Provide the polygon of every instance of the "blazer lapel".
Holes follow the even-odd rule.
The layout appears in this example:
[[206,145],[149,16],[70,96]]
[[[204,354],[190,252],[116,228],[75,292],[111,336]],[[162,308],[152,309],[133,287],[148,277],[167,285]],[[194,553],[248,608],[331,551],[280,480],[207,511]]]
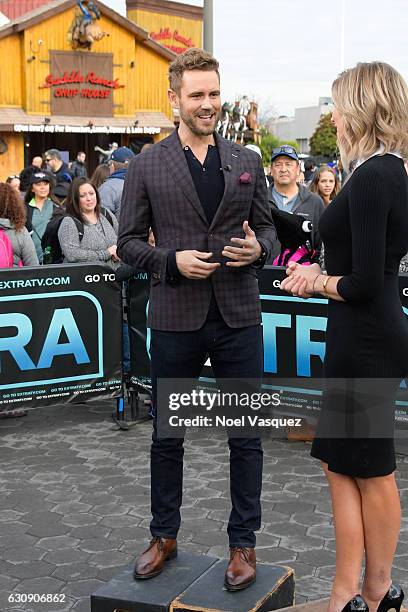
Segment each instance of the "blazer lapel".
[[217,222],[218,223],[228,208],[230,197],[233,192],[235,184],[238,179],[238,168],[239,148],[238,150],[234,148],[234,143],[223,138],[217,133],[215,133],[215,139],[221,160],[221,166],[224,176],[225,185],[223,197],[217,210],[210,227],[211,230]]
[[208,225],[208,222],[196,190],[178,135],[177,130],[175,130],[166,140],[162,142],[162,147],[168,170],[173,177],[176,183],[182,190],[185,196],[190,202],[203,221]]

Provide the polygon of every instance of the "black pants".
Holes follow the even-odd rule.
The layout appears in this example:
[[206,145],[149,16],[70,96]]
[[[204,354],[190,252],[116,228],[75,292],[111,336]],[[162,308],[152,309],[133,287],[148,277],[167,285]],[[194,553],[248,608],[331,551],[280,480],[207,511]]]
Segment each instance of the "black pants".
[[[221,320],[207,321],[200,330],[189,332],[172,332],[152,331],[151,352],[151,368],[154,404],[157,412],[161,408],[156,404],[157,390],[157,380],[161,378],[197,378],[200,374],[208,355],[216,378],[244,378],[261,379],[263,371],[263,350],[262,329],[260,325],[241,328],[230,328]],[[260,438],[230,438],[228,440],[230,451],[230,490],[232,506],[228,527],[230,546],[255,547],[255,532],[261,526],[261,512],[260,499],[262,484],[263,452]],[[176,538],[180,525],[180,509],[182,501],[183,463],[183,439],[175,438],[158,439],[157,424],[155,417],[151,451],[151,493],[152,511],[151,532],[153,536]]]

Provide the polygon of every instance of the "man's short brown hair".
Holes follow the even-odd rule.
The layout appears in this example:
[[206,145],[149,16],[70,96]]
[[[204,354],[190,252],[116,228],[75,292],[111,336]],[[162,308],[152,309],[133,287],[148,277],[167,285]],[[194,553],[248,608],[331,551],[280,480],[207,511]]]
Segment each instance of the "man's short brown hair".
[[198,48],[191,48],[177,57],[169,66],[169,79],[170,89],[179,94],[181,89],[182,79],[184,72],[190,70],[211,71],[215,71],[220,79],[219,68],[219,63],[210,53]]

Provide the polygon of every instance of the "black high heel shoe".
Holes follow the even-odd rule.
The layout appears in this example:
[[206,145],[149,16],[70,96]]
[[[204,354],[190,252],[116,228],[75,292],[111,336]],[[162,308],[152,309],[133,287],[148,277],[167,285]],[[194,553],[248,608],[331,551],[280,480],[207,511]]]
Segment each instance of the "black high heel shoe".
[[343,609],[342,612],[369,612],[369,610],[368,606],[365,601],[361,595],[356,595],[353,599],[349,601]]
[[387,612],[390,610],[395,610],[396,612],[400,612],[401,606],[404,599],[404,592],[400,586],[391,585],[389,590],[380,603],[378,608],[378,612]]

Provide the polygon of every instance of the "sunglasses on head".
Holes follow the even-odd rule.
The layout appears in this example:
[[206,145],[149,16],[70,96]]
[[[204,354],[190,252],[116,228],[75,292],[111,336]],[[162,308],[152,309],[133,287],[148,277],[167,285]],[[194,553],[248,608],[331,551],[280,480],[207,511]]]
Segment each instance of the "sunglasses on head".
[[8,176],[7,180],[19,179],[20,177],[17,175],[12,175]]
[[288,145],[284,145],[273,149],[272,154],[275,155],[279,153],[289,153],[298,155],[297,154],[296,149],[293,147]]

